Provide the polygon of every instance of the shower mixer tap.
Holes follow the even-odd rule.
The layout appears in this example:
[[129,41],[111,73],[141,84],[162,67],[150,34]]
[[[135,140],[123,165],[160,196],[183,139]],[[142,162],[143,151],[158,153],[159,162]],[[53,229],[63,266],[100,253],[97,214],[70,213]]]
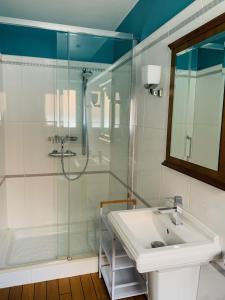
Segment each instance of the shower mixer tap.
[[78,140],[78,137],[74,136],[64,135],[66,136],[54,135],[56,136],[52,136],[48,137],[48,141],[52,142],[54,144],[62,144],[62,143],[64,144],[68,142],[74,142]]

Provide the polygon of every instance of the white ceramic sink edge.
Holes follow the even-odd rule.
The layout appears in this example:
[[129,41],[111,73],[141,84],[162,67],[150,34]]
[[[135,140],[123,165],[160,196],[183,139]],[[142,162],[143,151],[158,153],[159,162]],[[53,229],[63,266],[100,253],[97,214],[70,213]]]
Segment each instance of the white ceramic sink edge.
[[[136,264],[137,270],[141,273],[179,268],[196,265],[200,265],[208,262],[221,253],[221,249],[219,237],[204,225],[191,215],[183,211],[182,214],[184,225],[174,225],[167,214],[165,221],[166,221],[165,226],[180,236],[180,242],[164,247],[154,249],[143,247],[131,230],[128,225],[124,222],[122,217],[129,213],[134,221],[134,225],[138,225],[138,213],[148,213],[156,215],[157,208],[144,208],[146,209],[141,209],[122,211],[116,211],[109,213],[108,218],[111,225],[115,233],[122,243],[129,256]],[[193,235],[196,231],[200,237],[198,242],[197,238],[193,241],[186,242],[182,240],[182,232],[186,228],[183,226],[187,226],[189,230],[193,226]],[[143,229],[143,235],[152,229],[150,227],[148,230],[147,225]]]

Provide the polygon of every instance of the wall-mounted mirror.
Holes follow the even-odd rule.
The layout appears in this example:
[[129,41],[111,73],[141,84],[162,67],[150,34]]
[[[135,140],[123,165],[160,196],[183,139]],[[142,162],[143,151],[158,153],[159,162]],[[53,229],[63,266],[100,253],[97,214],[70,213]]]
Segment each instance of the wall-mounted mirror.
[[170,96],[167,142],[167,153],[165,162],[162,164],[223,189],[225,189],[225,108],[224,102],[225,96],[225,13],[217,18],[199,28],[170,45],[172,52]]

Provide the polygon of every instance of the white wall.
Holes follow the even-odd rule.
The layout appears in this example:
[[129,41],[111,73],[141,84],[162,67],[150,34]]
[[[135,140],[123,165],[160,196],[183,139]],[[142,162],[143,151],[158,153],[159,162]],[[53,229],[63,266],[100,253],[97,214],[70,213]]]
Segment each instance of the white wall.
[[[225,192],[185,175],[163,166],[160,164],[164,161],[166,154],[166,143],[168,104],[169,97],[170,65],[171,53],[167,45],[200,26],[209,20],[219,15],[225,11],[225,1],[219,1],[221,2],[199,17],[194,18],[195,14],[212,1],[208,0],[199,1],[196,1],[136,47],[134,62],[136,73],[133,105],[135,113],[133,114],[131,131],[135,132],[133,139],[135,140],[134,155],[129,159],[133,159],[133,182],[129,182],[133,186],[133,190],[146,200],[149,204],[154,206],[165,205],[165,198],[177,195],[182,195],[184,202],[184,208],[217,233],[220,237],[223,250],[225,250]],[[198,300],[219,300],[224,299],[224,290],[223,285],[224,279],[215,270],[210,267],[203,267],[201,272],[199,290]],[[164,90],[164,96],[160,98],[153,97],[144,89],[141,80],[141,73],[142,67],[148,64],[162,65],[162,76],[161,85]],[[171,30],[187,18],[191,18],[188,24],[172,34],[170,34]],[[158,39],[163,35],[164,39]]]
[[[136,130],[135,141],[134,182],[134,190],[144,198],[152,205],[158,205],[164,202],[166,196],[182,195],[184,199],[184,207],[202,221],[208,225],[220,235],[223,243],[223,247],[225,247],[225,225],[224,220],[225,196],[225,192],[163,166],[161,164],[165,158],[166,143],[167,121],[169,88],[170,68],[170,51],[167,45],[185,34],[193,30],[214,17],[225,11],[225,6],[224,2],[208,12],[194,20],[183,28],[171,35],[170,36],[169,31],[180,22],[202,8],[202,1],[195,1],[195,3],[181,13],[151,36],[135,49],[137,54],[134,59],[136,74],[135,97],[136,109],[136,118],[133,124]],[[160,98],[153,97],[144,89],[141,80],[141,67],[148,64],[152,64],[161,65],[163,71],[161,85],[164,89],[164,96]],[[142,52],[142,48],[153,42],[157,37],[168,31],[168,36]]]
[[[201,16],[193,19],[194,13],[198,12],[211,1],[198,1],[198,0],[158,30],[138,46],[135,51],[136,55],[134,59],[136,74],[135,92],[134,97],[136,109],[136,115],[133,124],[135,128],[135,151],[133,169],[134,167],[134,190],[152,205],[159,205],[164,204],[165,198],[177,195],[183,196],[184,202],[184,208],[190,212],[213,230],[220,235],[223,249],[225,249],[225,220],[224,216],[225,206],[225,192],[168,168],[161,165],[165,158],[167,125],[168,102],[169,94],[170,64],[171,53],[167,45],[174,41],[225,11],[225,3],[224,1],[212,8]],[[153,97],[144,89],[141,80],[141,70],[143,65],[152,64],[161,65],[163,71],[161,85],[164,89],[164,96],[160,98]],[[189,17],[192,17],[191,22],[172,34],[170,34],[171,30]],[[162,39],[155,42],[154,41],[164,34],[166,36]]]

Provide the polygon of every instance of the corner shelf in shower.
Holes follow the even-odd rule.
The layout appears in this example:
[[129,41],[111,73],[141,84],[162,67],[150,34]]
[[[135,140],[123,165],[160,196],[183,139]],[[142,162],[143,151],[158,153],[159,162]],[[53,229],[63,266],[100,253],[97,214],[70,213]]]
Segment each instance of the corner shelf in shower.
[[133,262],[128,256],[122,245],[113,232],[107,219],[107,215],[103,213],[103,208],[101,208],[100,229],[100,236],[99,259],[99,276],[102,276],[105,282],[108,291],[110,295],[112,300],[120,299],[139,295],[147,293],[147,286],[145,276],[141,274],[137,271]]

